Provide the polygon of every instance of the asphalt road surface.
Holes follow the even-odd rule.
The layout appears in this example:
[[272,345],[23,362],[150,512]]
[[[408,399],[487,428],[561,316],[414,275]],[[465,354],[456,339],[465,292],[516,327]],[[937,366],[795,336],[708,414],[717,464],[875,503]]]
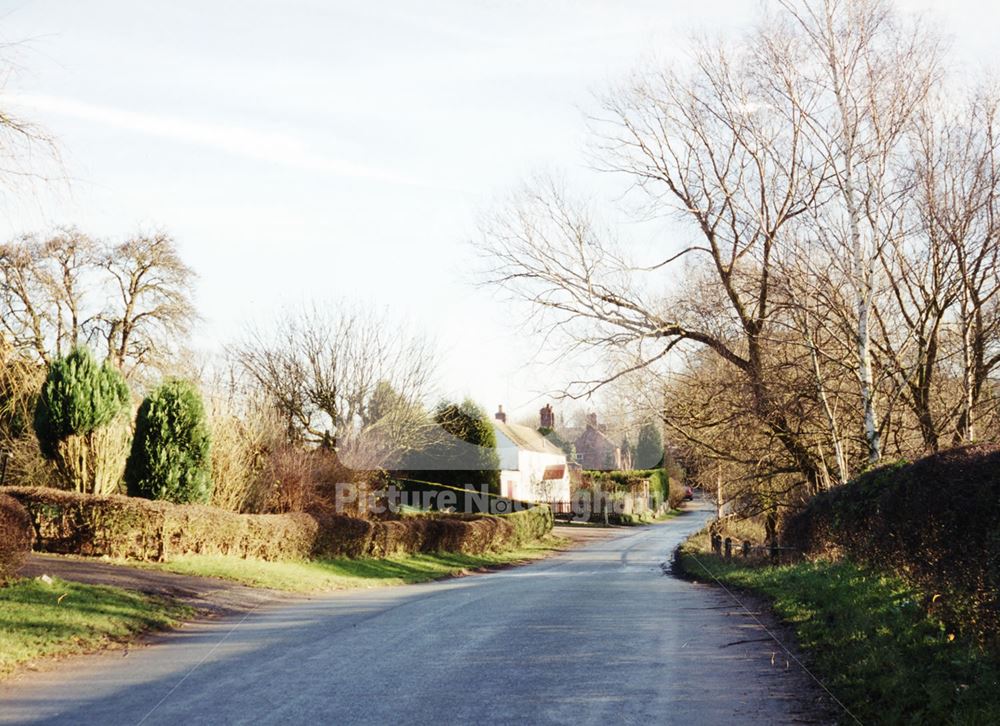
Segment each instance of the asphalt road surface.
[[721,590],[676,579],[662,569],[677,543],[708,520],[710,512],[695,511],[659,525],[622,531],[622,535],[530,565],[490,574],[421,585],[336,594],[288,605],[263,605],[249,614],[191,624],[142,649],[73,659],[49,671],[29,674],[0,687],[0,723],[107,724],[343,724],[358,723],[752,724],[815,723],[826,720],[817,709],[818,689],[757,622]]

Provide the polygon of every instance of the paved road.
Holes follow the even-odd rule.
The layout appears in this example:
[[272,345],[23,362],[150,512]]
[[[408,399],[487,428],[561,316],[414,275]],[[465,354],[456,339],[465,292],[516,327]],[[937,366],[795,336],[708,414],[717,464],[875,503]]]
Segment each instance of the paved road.
[[0,723],[107,724],[363,723],[768,724],[816,722],[808,678],[792,663],[791,668],[763,630],[719,590],[677,580],[660,569],[677,543],[706,520],[710,513],[699,510],[660,525],[634,530],[545,561],[497,573],[429,584],[331,595],[292,605],[263,606],[250,614],[189,625],[148,648],[77,659],[50,672],[31,674],[0,689]]

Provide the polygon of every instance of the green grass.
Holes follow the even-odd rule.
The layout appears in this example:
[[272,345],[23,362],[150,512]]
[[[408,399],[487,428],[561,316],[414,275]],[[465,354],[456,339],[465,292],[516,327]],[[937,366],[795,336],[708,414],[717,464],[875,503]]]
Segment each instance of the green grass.
[[8,675],[18,666],[46,656],[58,656],[89,652],[111,645],[123,643],[146,631],[170,627],[194,613],[190,608],[152,597],[115,588],[80,584],[54,580],[49,585],[35,579],[21,579],[0,588],[0,678]]
[[566,539],[550,535],[543,539],[512,551],[497,554],[467,555],[448,553],[431,553],[384,559],[338,559],[276,562],[221,556],[195,555],[178,557],[164,563],[144,563],[139,566],[183,574],[224,578],[251,586],[296,592],[316,592],[417,583],[489,568],[513,564],[541,558],[566,545]]
[[[742,564],[738,559],[729,563],[701,551],[690,542],[681,550],[680,565],[693,577],[711,582],[715,577],[728,586],[754,591],[769,598],[777,615],[792,624],[817,676],[862,723],[886,724],[1000,724],[1000,658],[947,631],[923,606],[928,599],[898,578],[875,573],[846,562],[817,562],[775,566]],[[853,723],[845,714],[842,723]]]

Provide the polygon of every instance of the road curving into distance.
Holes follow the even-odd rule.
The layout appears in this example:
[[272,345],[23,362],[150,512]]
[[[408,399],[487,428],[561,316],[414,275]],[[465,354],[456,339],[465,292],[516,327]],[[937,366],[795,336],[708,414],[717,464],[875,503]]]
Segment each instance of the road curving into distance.
[[27,674],[0,686],[0,724],[285,724],[289,723],[524,724],[768,724],[821,722],[818,688],[748,612],[722,590],[676,579],[663,570],[675,546],[707,521],[712,512],[698,508],[663,524],[623,530],[617,536],[536,563],[495,573],[404,587],[389,587],[321,596],[291,605],[265,605],[247,614],[190,624],[145,648],[72,659],[46,672]]

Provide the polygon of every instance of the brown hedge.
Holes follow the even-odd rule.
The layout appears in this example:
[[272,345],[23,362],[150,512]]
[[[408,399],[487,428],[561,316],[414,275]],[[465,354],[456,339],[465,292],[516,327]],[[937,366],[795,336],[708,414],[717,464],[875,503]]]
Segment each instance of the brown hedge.
[[1000,643],[1000,447],[979,445],[953,449],[905,465],[897,464],[873,470],[840,487],[813,498],[804,510],[790,518],[783,528],[783,544],[801,549],[809,556],[842,556],[907,578],[932,595],[934,611],[957,628]]
[[35,548],[41,551],[153,561],[160,561],[182,554],[218,554],[269,560],[302,559],[310,557],[383,557],[420,552],[444,551],[476,554],[513,548],[545,534],[552,526],[551,512],[546,506],[501,517],[485,515],[434,515],[396,520],[368,520],[341,514],[319,505],[304,513],[272,515],[245,515],[200,505],[180,505],[120,496],[97,496],[46,488],[5,487],[5,492],[21,503],[27,511],[35,537]]
[[31,550],[32,540],[32,530],[30,517],[24,507],[17,501],[11,497],[0,494],[0,584],[14,577],[24,562]]

